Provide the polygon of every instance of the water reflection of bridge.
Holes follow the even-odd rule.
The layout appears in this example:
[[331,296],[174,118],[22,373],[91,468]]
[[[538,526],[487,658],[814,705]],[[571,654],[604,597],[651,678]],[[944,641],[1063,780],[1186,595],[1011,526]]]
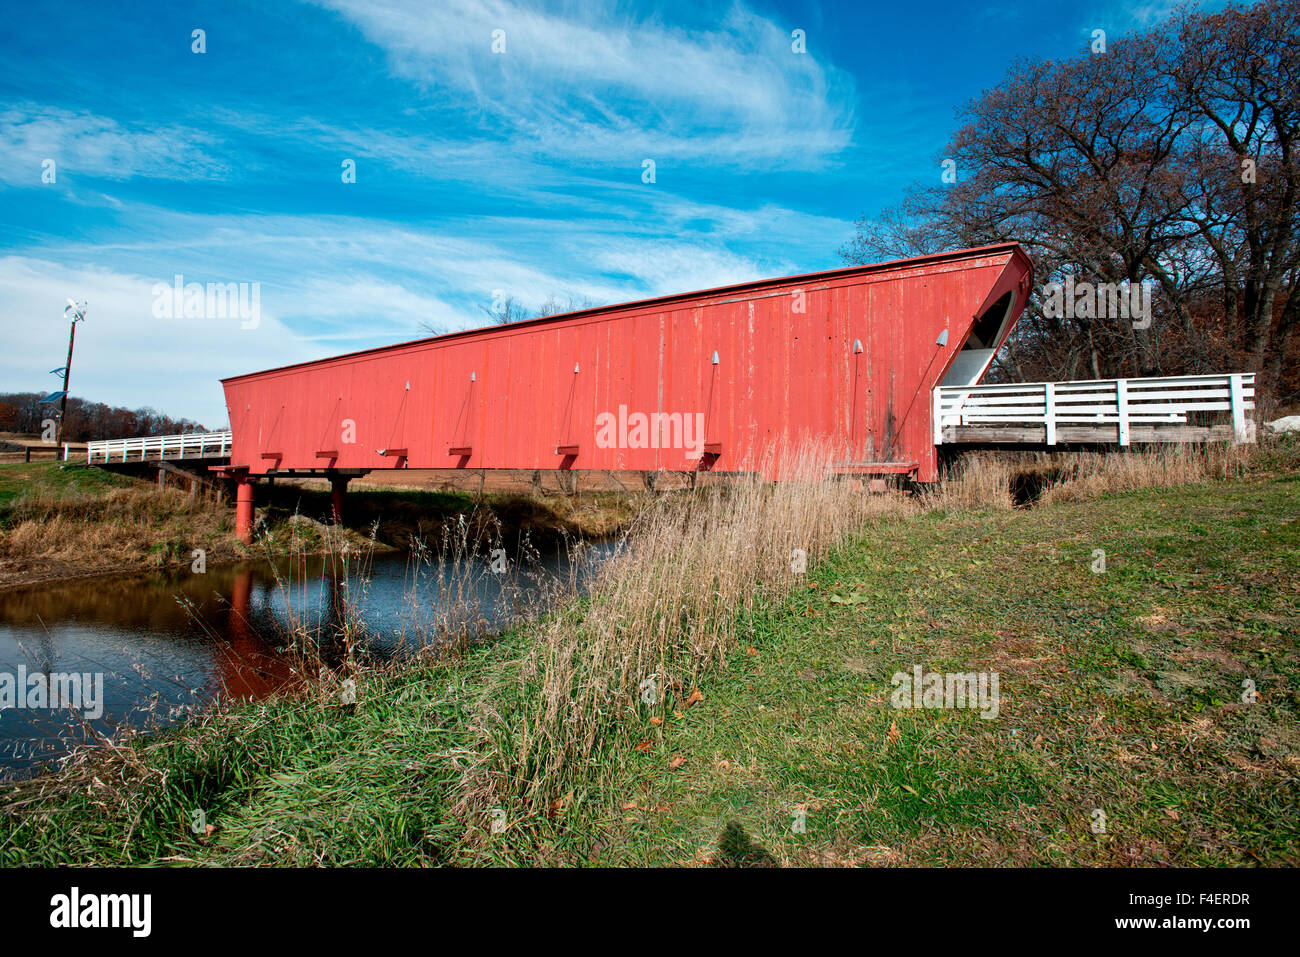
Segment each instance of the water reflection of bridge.
[[251,602],[253,580],[252,567],[245,565],[237,570],[231,584],[229,609],[226,616],[225,635],[228,647],[220,668],[222,686],[229,697],[259,699],[289,686],[296,677],[293,667],[286,657],[272,648],[253,626]]
[[166,643],[190,649],[200,648],[207,663],[202,670],[222,698],[262,698],[291,684],[297,676],[290,662],[277,649],[257,600],[258,575],[254,565],[238,566],[212,566],[202,575],[177,573],[143,576],[103,576],[0,593],[0,618],[22,644],[30,660],[24,659],[30,668],[85,671],[87,667],[66,644],[56,623],[74,622],[117,637],[123,657],[157,670],[166,659]]

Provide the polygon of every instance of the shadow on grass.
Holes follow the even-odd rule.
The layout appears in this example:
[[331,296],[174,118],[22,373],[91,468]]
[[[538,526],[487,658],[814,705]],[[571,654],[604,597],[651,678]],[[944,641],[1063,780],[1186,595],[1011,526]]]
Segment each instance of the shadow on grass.
[[715,864],[720,867],[777,867],[777,861],[763,846],[753,841],[739,824],[733,821],[727,824],[719,838],[718,845],[719,849]]

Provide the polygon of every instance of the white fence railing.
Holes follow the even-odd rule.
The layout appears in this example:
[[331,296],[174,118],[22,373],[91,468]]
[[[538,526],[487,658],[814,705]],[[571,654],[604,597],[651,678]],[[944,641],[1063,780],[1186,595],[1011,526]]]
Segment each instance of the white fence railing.
[[230,454],[232,431],[228,431],[94,441],[87,442],[87,464],[134,461],[154,459],[225,457]]
[[1187,425],[1189,413],[1230,412],[1234,439],[1238,442],[1253,441],[1253,423],[1247,413],[1254,408],[1254,373],[1216,375],[988,385],[935,388],[933,399],[934,442],[942,445],[945,427],[964,426],[1011,427],[1044,426],[1046,445],[1057,445],[1057,425],[1093,426],[1110,424],[1116,426],[1118,445],[1130,445],[1130,425]]

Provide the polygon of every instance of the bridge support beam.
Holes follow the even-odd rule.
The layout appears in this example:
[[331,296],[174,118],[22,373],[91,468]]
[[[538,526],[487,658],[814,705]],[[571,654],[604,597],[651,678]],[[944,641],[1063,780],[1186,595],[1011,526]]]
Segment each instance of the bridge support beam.
[[254,503],[253,484],[246,475],[240,475],[236,481],[236,534],[240,541],[246,544],[252,544],[254,517]]
[[342,524],[344,515],[344,504],[346,489],[351,476],[336,476],[331,476],[331,518],[334,524]]

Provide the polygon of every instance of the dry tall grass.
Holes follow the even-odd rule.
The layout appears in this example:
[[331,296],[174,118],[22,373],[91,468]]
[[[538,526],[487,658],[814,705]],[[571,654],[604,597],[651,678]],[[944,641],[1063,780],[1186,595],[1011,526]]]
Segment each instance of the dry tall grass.
[[1048,504],[1089,499],[1104,494],[1156,487],[1189,484],[1210,480],[1238,477],[1245,474],[1257,452],[1258,446],[1217,443],[1208,445],[1170,445],[1134,452],[1076,453],[1055,462],[1051,482],[1043,489],[1039,502]]
[[125,560],[138,561],[152,555],[157,565],[182,557],[182,544],[225,531],[228,507],[217,492],[204,488],[192,497],[179,489],[115,488],[101,494],[88,495],[26,494],[8,508],[12,528],[0,536],[0,553],[11,559],[42,559],[84,563],[89,567],[110,566]]
[[1167,445],[1121,451],[1021,452],[971,451],[946,470],[940,483],[923,495],[927,507],[960,510],[1007,509],[1019,504],[1048,504],[1089,499],[1105,494],[1243,476],[1259,453],[1259,446],[1217,443],[1206,445]]
[[748,619],[763,598],[787,590],[820,556],[859,533],[868,516],[905,507],[898,497],[865,495],[861,483],[828,478],[825,463],[833,459],[824,449],[809,446],[793,456],[793,478],[774,485],[757,479],[667,496],[650,505],[635,522],[616,553],[601,567],[588,599],[574,602],[536,624],[523,658],[505,664],[494,690],[484,698],[475,725],[480,734],[462,783],[461,809],[472,816],[490,808],[512,806],[526,813],[543,813],[568,792],[603,748],[641,736],[646,725],[629,717],[653,718],[690,705],[699,674],[721,662],[741,644]]
[[507,557],[504,525],[491,509],[482,508],[443,522],[433,538],[413,536],[409,555],[406,600],[409,612],[409,633],[402,634],[402,642],[413,641],[418,648],[439,652],[460,651],[485,635],[502,633],[529,619],[558,598],[577,593],[577,566],[583,551],[577,542],[569,542],[571,572],[568,580],[556,579],[540,573],[541,553],[526,535],[521,535],[514,556]]
[[953,510],[1011,509],[1014,503],[1012,487],[1016,472],[1006,456],[990,452],[973,452],[965,455],[954,464],[945,468],[937,485],[922,494],[926,507]]
[[[532,620],[556,602],[578,594],[587,550],[580,541],[569,542],[568,574],[559,578],[543,569],[540,551],[522,534],[512,556],[506,556],[503,524],[489,508],[443,520],[431,538],[412,536],[402,599],[402,624],[376,659],[368,605],[378,533],[378,520],[363,540],[340,525],[316,522],[296,513],[274,530],[258,524],[256,543],[274,577],[283,615],[276,623],[275,643],[290,652],[294,664],[304,674],[323,680],[330,691],[328,671],[354,675],[379,663],[411,652],[439,657],[461,652],[487,636],[499,634]],[[320,559],[320,572],[311,571]]]

